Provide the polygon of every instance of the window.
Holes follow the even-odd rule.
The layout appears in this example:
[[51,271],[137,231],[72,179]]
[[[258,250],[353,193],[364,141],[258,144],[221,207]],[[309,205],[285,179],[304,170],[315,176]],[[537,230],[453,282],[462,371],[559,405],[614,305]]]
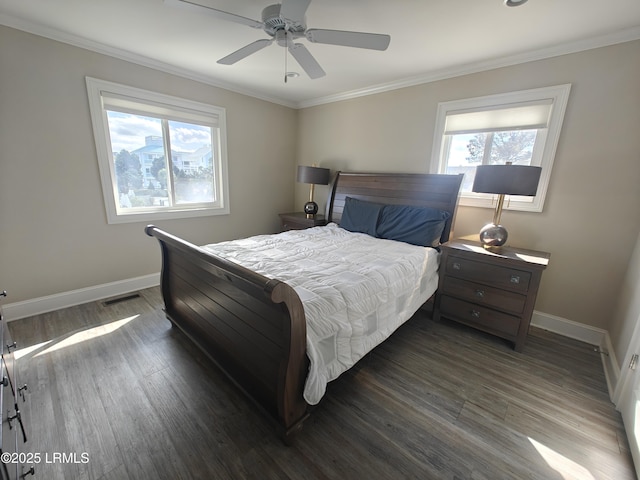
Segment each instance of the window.
[[86,77],[86,81],[108,223],[119,223],[223,214],[229,214],[226,150],[226,131],[225,110],[222,108]]
[[536,197],[524,197],[512,196],[505,207],[514,210],[542,211],[570,88],[569,84],[557,86],[441,103],[438,107],[433,147],[431,172],[454,174],[464,173],[460,204],[474,206],[492,206],[493,199],[487,194],[472,193],[472,188],[476,166],[486,164],[504,164],[508,162],[518,165],[531,165],[543,167]]

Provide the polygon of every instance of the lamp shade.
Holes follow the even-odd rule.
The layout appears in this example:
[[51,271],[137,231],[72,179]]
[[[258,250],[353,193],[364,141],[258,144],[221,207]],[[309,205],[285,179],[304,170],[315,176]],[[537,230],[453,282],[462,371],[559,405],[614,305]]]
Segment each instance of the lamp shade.
[[535,196],[536,194],[541,173],[542,167],[518,165],[481,165],[476,168],[475,178],[472,189],[473,192],[509,195],[530,196]]
[[330,169],[310,166],[298,166],[297,175],[297,182],[309,184],[325,185],[329,185],[330,175]]

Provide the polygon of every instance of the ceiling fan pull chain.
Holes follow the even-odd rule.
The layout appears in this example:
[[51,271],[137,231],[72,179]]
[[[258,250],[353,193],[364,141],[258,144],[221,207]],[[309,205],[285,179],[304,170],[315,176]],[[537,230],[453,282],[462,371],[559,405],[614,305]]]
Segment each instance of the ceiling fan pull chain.
[[287,64],[288,56],[287,39],[287,31],[286,28],[284,32],[285,38],[285,43],[284,54],[285,58],[284,65],[284,83],[286,84],[288,80],[288,68]]

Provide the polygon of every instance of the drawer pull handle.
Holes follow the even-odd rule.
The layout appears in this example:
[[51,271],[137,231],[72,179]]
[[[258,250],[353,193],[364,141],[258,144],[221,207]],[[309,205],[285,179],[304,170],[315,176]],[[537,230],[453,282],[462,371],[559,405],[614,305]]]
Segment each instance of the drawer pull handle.
[[7,376],[3,376],[2,380],[0,381],[0,385],[4,386],[2,387],[7,387],[9,384],[9,380]]
[[23,478],[27,476],[28,475],[34,475],[35,477],[35,469],[33,465],[32,465],[29,470],[25,471],[21,476]]
[[457,262],[455,262],[452,264],[452,268],[455,270],[461,270],[461,264]]
[[471,310],[470,315],[475,318],[480,318],[480,312],[476,310]]
[[23,403],[25,400],[25,391],[28,390],[28,387],[26,383],[23,386],[18,388],[19,395],[22,397]]
[[510,280],[511,283],[518,284],[520,283],[520,276],[516,275],[511,275]]
[[[12,416],[7,416],[7,422],[9,426],[9,429],[12,430],[13,426],[12,422],[17,419],[23,435],[23,440],[25,444],[27,442],[27,438],[26,434],[22,420],[20,411],[16,408],[15,414]],[[7,414],[9,415],[10,411],[7,411]]]
[[11,349],[17,347],[17,343],[15,341],[11,344],[8,344],[6,345],[8,353],[11,353]]
[[[21,415],[19,410],[16,410],[14,415],[12,416],[7,416],[7,420],[9,427],[10,430],[13,429],[13,423],[12,425],[13,420],[18,419],[18,421],[21,421]],[[7,413],[9,414],[9,410]]]
[[485,294],[486,293],[482,290],[476,290],[475,292],[476,296],[480,298],[484,298]]

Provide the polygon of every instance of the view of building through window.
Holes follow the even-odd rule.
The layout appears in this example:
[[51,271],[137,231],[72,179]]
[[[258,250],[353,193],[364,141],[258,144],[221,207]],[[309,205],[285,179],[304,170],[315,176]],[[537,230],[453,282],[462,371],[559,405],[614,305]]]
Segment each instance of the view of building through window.
[[212,129],[208,126],[110,110],[106,110],[114,165],[115,181],[117,185],[119,207],[124,209],[147,207],[153,208],[185,204],[214,203],[216,199],[213,164]]

